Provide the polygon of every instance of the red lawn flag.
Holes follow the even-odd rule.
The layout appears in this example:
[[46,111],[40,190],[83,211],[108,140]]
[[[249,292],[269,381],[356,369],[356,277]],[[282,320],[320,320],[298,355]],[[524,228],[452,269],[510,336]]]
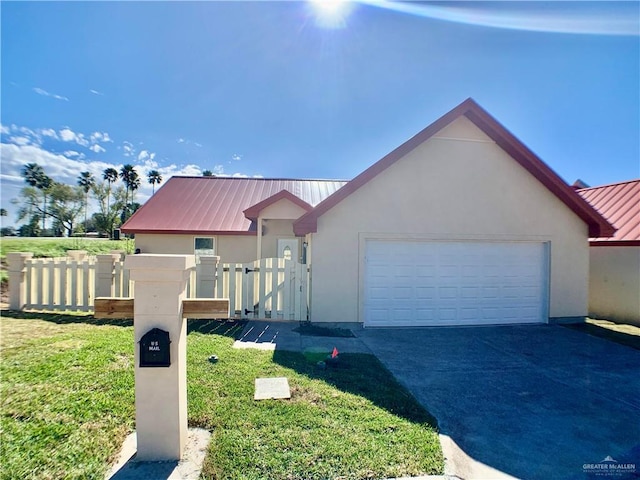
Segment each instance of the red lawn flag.
[[337,357],[339,353],[336,347],[334,347],[331,357],[331,358],[335,358]]

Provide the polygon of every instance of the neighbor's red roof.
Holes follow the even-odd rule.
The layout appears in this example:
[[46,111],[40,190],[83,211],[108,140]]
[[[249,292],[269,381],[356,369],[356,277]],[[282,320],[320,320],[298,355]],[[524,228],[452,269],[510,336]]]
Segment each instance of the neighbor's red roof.
[[587,188],[578,190],[579,194],[607,219],[612,224],[617,228],[617,232],[611,238],[591,238],[591,242],[606,242],[611,245],[616,242],[635,243],[640,244],[640,179],[631,181],[596,187]]
[[318,204],[348,182],[337,180],[314,180],[214,177],[172,177],[122,226],[123,233],[171,233],[194,234],[255,234],[252,223],[243,212],[253,206],[285,190],[312,207]]

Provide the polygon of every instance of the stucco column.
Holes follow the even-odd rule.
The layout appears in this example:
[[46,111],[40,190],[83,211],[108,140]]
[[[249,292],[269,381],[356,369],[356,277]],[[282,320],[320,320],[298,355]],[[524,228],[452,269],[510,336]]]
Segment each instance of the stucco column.
[[[186,329],[186,322],[182,317],[182,301],[186,296],[186,289],[191,269],[195,268],[195,257],[191,255],[164,255],[141,254],[126,256],[124,267],[130,269],[130,277],[135,283],[134,318],[136,431],[137,435],[137,459],[143,461],[179,460],[182,456],[187,436]],[[170,341],[170,367],[140,367],[140,339],[154,327],[168,332]]]
[[263,230],[263,226],[262,224],[263,220],[259,215],[257,222],[257,253],[256,260],[258,260],[262,258],[262,242]]
[[22,310],[26,303],[26,273],[25,262],[33,257],[33,253],[12,252],[7,254],[9,278],[9,308],[12,310]]
[[220,256],[200,256],[200,265],[198,273],[196,289],[196,297],[201,298],[215,298],[216,278],[216,271]]
[[97,297],[112,297],[115,295],[114,272],[115,263],[121,259],[121,254],[100,254],[96,256],[95,295]]

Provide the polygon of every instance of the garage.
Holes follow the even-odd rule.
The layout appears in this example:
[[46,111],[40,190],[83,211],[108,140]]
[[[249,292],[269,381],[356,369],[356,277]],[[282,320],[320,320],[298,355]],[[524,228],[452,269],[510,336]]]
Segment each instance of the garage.
[[547,244],[543,242],[461,241],[425,241],[379,240],[372,239],[365,242],[364,272],[364,325],[368,327],[473,325],[544,323],[548,317],[548,263]]

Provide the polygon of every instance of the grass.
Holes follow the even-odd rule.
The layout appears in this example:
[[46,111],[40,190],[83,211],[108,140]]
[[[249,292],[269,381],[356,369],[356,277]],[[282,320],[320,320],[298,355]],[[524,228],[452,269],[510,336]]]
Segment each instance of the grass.
[[[322,370],[300,353],[232,349],[232,343],[244,326],[241,322],[189,322],[188,362],[189,425],[213,431],[202,477],[209,479],[369,479],[443,472],[443,460],[433,420],[372,355],[342,354],[340,368]],[[2,423],[1,478],[97,478],[103,475],[126,435],[134,428],[132,322],[98,321],[89,316],[4,312],[0,323]],[[286,376],[292,389],[291,401],[253,401],[254,378],[265,376]],[[207,361],[213,353],[220,358],[216,364]]]
[[114,240],[71,238],[54,238],[50,237],[36,238],[2,237],[0,244],[0,257],[4,260],[8,252],[32,252],[35,257],[59,257],[66,256],[67,250],[86,250],[90,256],[103,253],[110,253],[111,250],[124,250],[130,253],[133,251],[133,240]]
[[632,325],[615,323],[607,320],[587,319],[586,323],[566,325],[568,327],[595,336],[605,339],[640,350],[640,327]]

